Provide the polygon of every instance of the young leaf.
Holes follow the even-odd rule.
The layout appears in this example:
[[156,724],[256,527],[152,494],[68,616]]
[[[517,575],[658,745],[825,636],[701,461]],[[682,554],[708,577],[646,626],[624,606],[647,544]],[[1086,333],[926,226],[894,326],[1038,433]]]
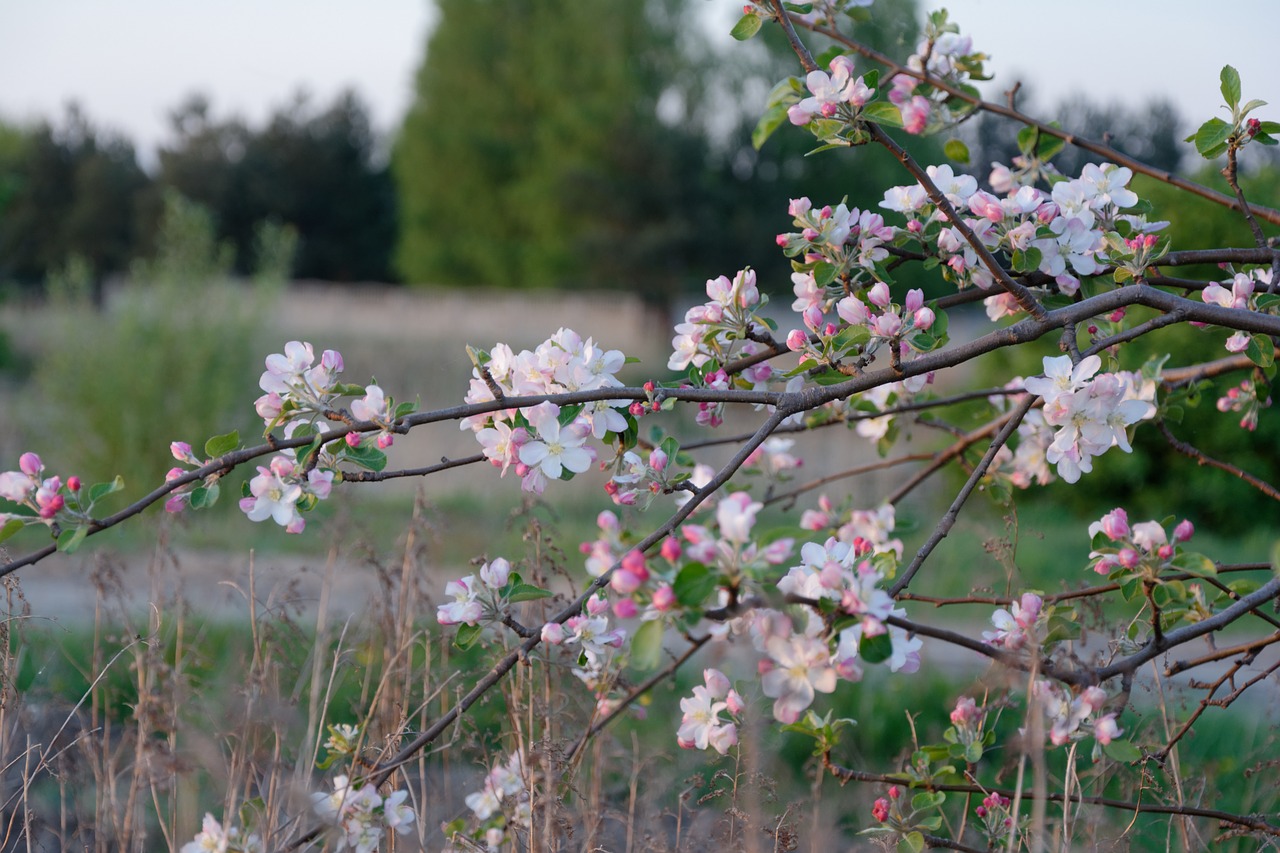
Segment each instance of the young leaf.
[[1142,759],[1142,751],[1128,740],[1112,740],[1103,747],[1104,754],[1116,761],[1123,763],[1131,763]]
[[121,490],[124,488],[124,482],[122,477],[118,475],[109,483],[97,483],[90,487],[88,491],[88,502],[91,504],[95,503],[102,498],[108,495]]
[[455,646],[461,650],[465,650],[473,645],[479,638],[483,630],[483,626],[477,625],[462,624],[458,626],[455,639]]
[[899,108],[891,103],[882,101],[875,101],[864,106],[860,115],[867,120],[893,127],[902,127],[903,123]]
[[1237,109],[1241,94],[1241,84],[1238,72],[1233,66],[1225,65],[1222,69],[1220,75],[1220,89],[1227,106],[1231,108],[1233,112]]
[[80,526],[73,529],[64,531],[57,539],[57,549],[62,552],[68,554],[75,552],[88,534],[88,526]]
[[20,519],[16,518],[10,518],[0,529],[0,542],[3,542],[15,534],[25,526],[24,522]]
[[673,582],[673,591],[679,604],[685,608],[697,607],[718,587],[719,575],[701,563],[690,563],[682,568]]
[[527,601],[543,599],[551,596],[551,592],[529,584],[521,583],[516,583],[506,597],[506,600],[510,603],[515,603]]
[[754,14],[744,14],[731,30],[730,35],[735,39],[741,41],[747,40],[755,36],[760,30],[763,24],[763,20],[761,16]]
[[760,150],[769,137],[781,126],[786,122],[788,106],[784,104],[776,104],[768,109],[760,119],[752,132],[752,145],[755,150]]
[[950,159],[963,164],[968,164],[970,161],[970,154],[968,146],[961,139],[950,139],[944,145],[944,155]]
[[1225,151],[1226,143],[1232,132],[1232,126],[1220,119],[1214,118],[1205,122],[1188,141],[1194,141],[1197,151],[1207,159],[1213,159]]
[[204,448],[205,456],[210,459],[219,457],[236,449],[239,445],[238,430],[227,434],[211,437],[206,443]]
[[651,670],[657,667],[661,659],[662,645],[665,627],[660,620],[651,620],[643,624],[636,632],[630,646],[632,666],[641,671]]

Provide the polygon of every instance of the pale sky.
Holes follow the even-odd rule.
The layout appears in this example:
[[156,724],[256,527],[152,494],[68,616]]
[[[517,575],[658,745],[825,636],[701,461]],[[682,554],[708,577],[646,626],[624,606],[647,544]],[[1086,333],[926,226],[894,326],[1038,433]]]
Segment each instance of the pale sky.
[[[145,159],[167,135],[166,115],[193,91],[211,96],[216,116],[238,114],[258,123],[302,86],[324,104],[346,87],[355,88],[371,107],[376,128],[386,135],[394,131],[411,97],[413,78],[432,18],[430,0],[374,0],[361,4],[331,0],[5,0],[0,0],[0,116],[13,122],[60,116],[65,102],[78,100],[97,124],[125,132],[139,145]],[[1198,122],[1217,114],[1217,73],[1227,61],[1241,72],[1245,98],[1258,97],[1277,105],[1262,118],[1280,119],[1280,50],[1276,45],[1276,0],[1196,0],[950,0],[944,4],[979,48],[992,55],[996,80],[983,86],[987,96],[997,98],[1017,78],[1034,87],[1041,108],[1069,93],[1084,90],[1098,101],[1140,104],[1160,94],[1172,99],[1186,120]],[[710,3],[724,6],[724,34],[741,8],[741,0],[705,0],[708,20],[720,15]]]

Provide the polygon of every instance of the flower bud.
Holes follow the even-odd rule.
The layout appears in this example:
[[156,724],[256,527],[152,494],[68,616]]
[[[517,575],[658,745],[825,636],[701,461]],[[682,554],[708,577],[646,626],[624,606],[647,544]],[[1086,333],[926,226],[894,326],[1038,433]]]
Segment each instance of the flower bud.
[[1175,541],[1180,542],[1184,542],[1189,540],[1193,536],[1195,531],[1194,526],[1189,520],[1184,519],[1176,526],[1173,533]]
[[661,612],[665,612],[675,606],[676,602],[676,598],[672,587],[668,585],[662,585],[655,590],[652,597],[652,604],[655,609]]
[[680,557],[682,550],[680,543],[675,537],[669,537],[663,541],[659,554],[665,559],[672,562],[676,561]]
[[43,468],[42,462],[39,456],[32,452],[26,452],[21,455],[19,462],[19,467],[22,472],[31,477],[37,477]]
[[554,645],[559,645],[564,641],[565,633],[563,625],[555,622],[548,622],[543,627],[541,631],[541,638],[543,642]]
[[381,433],[376,440],[376,446],[381,450],[385,450],[393,444],[394,440],[394,436],[389,433]]
[[81,479],[77,476],[73,475],[68,478],[66,483],[68,490],[74,493],[79,491],[81,487]]
[[635,602],[632,598],[621,598],[614,603],[613,608],[613,612],[616,618],[623,619],[628,619],[633,618],[638,615],[638,608]]
[[789,350],[795,352],[800,352],[805,350],[808,345],[808,338],[804,331],[799,329],[794,329],[787,334],[786,343]]
[[650,454],[649,459],[649,467],[655,472],[660,473],[664,470],[668,462],[668,457],[666,453],[659,448],[655,448]]
[[888,285],[882,281],[878,281],[868,292],[867,299],[873,304],[879,307],[886,307],[890,304],[891,296]]

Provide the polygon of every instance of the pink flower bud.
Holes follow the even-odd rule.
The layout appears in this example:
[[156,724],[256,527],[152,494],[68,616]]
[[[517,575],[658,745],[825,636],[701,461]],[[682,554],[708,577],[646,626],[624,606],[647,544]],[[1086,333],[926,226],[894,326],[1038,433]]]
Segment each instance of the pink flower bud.
[[879,307],[886,307],[890,304],[891,296],[888,285],[882,281],[878,281],[868,292],[867,297],[868,301]]
[[1173,534],[1175,541],[1180,542],[1188,541],[1194,534],[1195,530],[1194,525],[1188,520],[1184,518],[1175,528]]
[[394,440],[394,436],[389,433],[381,433],[376,440],[376,446],[381,450],[385,450],[393,444]]
[[910,289],[907,294],[904,306],[905,311],[909,313],[913,313],[921,309],[924,303],[924,297],[922,289]]
[[655,383],[651,380],[644,382],[643,388],[647,393],[652,394],[656,389]]
[[652,597],[652,604],[655,609],[661,612],[665,612],[675,606],[676,602],[676,598],[672,587],[668,585],[662,585],[655,590]]
[[793,352],[800,352],[805,350],[808,345],[808,338],[804,331],[799,329],[794,329],[787,334],[786,343],[789,350]]
[[1140,554],[1133,548],[1123,548],[1118,555],[1118,560],[1121,566],[1127,569],[1133,569],[1139,565],[1141,558]]
[[801,233],[801,237],[808,242],[814,242],[821,236],[819,231],[811,227],[805,227]]
[[166,474],[165,479],[166,482],[170,482],[184,475],[186,472],[183,468],[175,467],[169,470]]
[[634,618],[638,613],[638,608],[634,600],[630,598],[621,598],[613,604],[613,612],[616,618],[623,619],[627,619]]
[[926,307],[922,307],[913,314],[913,327],[922,330],[926,330],[930,328],[935,321],[935,315],[932,309]]
[[675,537],[669,537],[664,540],[660,549],[660,555],[665,559],[672,562],[676,561],[680,557],[682,550],[680,543]]
[[632,549],[625,554],[621,561],[621,569],[633,574],[643,582],[648,579],[649,574],[643,553],[636,549]]
[[889,801],[884,798],[879,798],[874,801],[872,812],[873,817],[878,821],[883,823],[888,820],[889,812]]
[[588,613],[592,616],[597,616],[606,612],[609,608],[608,602],[605,598],[598,596],[594,596],[587,601],[586,606]]
[[31,452],[27,452],[20,455],[19,465],[21,472],[31,477],[37,477],[43,468],[42,462],[40,458],[37,454]]
[[788,213],[793,217],[800,217],[808,213],[811,208],[811,200],[805,196],[798,199],[790,199],[788,209]]
[[[362,441],[362,436],[358,433],[352,432],[345,434],[344,439],[345,443],[352,449],[359,447]],[[489,460],[496,465],[500,465],[502,460]]]
[[541,631],[541,638],[543,642],[554,645],[560,645],[564,640],[565,636],[564,625],[554,622],[548,622],[543,627]]
[[1122,540],[1129,536],[1131,531],[1127,519],[1127,512],[1122,508],[1115,508],[1100,520],[1100,529],[1107,537],[1114,541]]
[[190,462],[193,458],[193,451],[191,445],[185,442],[177,441],[173,441],[170,447],[172,456],[177,460],[183,462]]
[[631,414],[636,417],[641,417],[645,412],[645,408],[643,403],[636,401],[631,404],[628,409]]
[[789,244],[792,235],[787,233],[778,233],[775,238],[775,243],[780,247],[785,249]]
[[649,467],[654,471],[660,473],[664,470],[668,463],[668,457],[666,453],[659,448],[655,448],[650,454],[649,459]]
[[1172,545],[1164,544],[1157,549],[1157,556],[1162,560],[1168,560],[1172,558],[1174,554],[1174,549]]
[[804,309],[802,316],[803,322],[808,329],[816,333],[821,327],[824,321],[823,311],[816,305],[810,305]]
[[911,234],[918,234],[922,233],[924,226],[922,222],[915,219],[908,221],[906,228]]
[[893,784],[888,790],[888,794],[889,798],[895,800],[899,798],[901,794],[899,787]]
[[68,490],[74,493],[79,491],[81,487],[81,479],[77,476],[73,475],[68,478],[66,483]]

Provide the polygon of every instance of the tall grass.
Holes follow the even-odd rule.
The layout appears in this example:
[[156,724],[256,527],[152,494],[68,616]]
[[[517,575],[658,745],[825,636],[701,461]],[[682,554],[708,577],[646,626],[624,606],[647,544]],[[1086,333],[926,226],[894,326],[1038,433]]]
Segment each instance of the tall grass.
[[258,272],[248,281],[232,279],[230,247],[217,243],[209,212],[173,193],[167,197],[155,259],[135,265],[128,281],[97,310],[89,298],[86,269],[73,260],[49,281],[49,298],[57,306],[51,326],[41,335],[30,387],[22,396],[27,401],[25,430],[56,470],[102,481],[124,473],[128,498],[137,498],[161,483],[173,460],[165,453],[170,441],[181,439],[199,447],[211,434],[252,423],[252,408],[244,403],[246,391],[256,386],[260,332],[277,303],[288,273],[295,240],[289,230],[269,223],[261,228]]

